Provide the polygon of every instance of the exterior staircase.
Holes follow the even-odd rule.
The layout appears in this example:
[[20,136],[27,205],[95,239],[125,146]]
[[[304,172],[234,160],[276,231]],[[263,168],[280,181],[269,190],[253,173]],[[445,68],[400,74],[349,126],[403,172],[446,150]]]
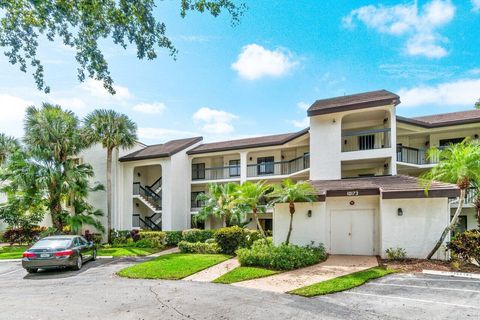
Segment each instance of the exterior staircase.
[[148,207],[153,214],[149,216],[141,217],[140,215],[136,214],[133,215],[133,225],[145,229],[157,230],[161,230],[162,214],[162,179],[160,176],[153,184],[149,186],[145,186],[138,182],[133,183],[133,197],[139,200],[146,206]]

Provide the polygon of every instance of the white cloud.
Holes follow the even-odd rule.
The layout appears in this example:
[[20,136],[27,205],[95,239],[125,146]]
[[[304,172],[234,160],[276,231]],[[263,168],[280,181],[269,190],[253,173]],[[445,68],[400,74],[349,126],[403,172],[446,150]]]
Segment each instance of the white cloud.
[[25,111],[27,107],[34,104],[32,101],[27,100],[12,95],[6,94],[0,94],[0,131],[8,135],[12,135],[18,137],[22,137],[23,133],[22,121],[24,117]]
[[480,68],[476,68],[469,70],[468,73],[474,75],[480,75]]
[[71,97],[73,98],[53,98],[51,99],[52,103],[57,104],[68,110],[72,110],[76,111],[85,109],[87,106],[85,102],[79,98]]
[[465,79],[456,81],[443,83],[433,86],[423,86],[411,88],[401,88],[398,93],[401,98],[401,107],[415,107],[425,105],[450,106],[473,106],[476,101],[478,100],[480,91],[480,79]]
[[156,102],[154,103],[141,103],[134,106],[133,105],[133,110],[139,112],[147,114],[162,114],[166,108],[165,104],[161,102]]
[[479,12],[480,10],[480,0],[471,0],[472,5],[473,7],[473,11]]
[[185,138],[189,137],[198,136],[198,133],[186,131],[171,129],[163,128],[159,128],[139,127],[137,132],[140,140],[154,140],[164,142],[174,139]]
[[221,110],[212,109],[207,107],[203,107],[196,111],[193,116],[193,120],[200,126],[201,130],[207,133],[212,134],[226,134],[231,133],[235,130],[232,124],[234,120],[238,119],[238,116],[228,112]]
[[297,103],[297,106],[300,110],[305,111],[309,109],[310,106],[311,105],[303,101],[301,101]]
[[232,69],[236,70],[241,77],[250,80],[255,80],[266,76],[277,77],[284,75],[297,65],[297,61],[293,60],[292,54],[287,50],[278,48],[272,51],[265,48],[257,44],[250,44],[243,47],[241,52],[238,57],[236,62],[231,65]]
[[449,54],[443,44],[449,40],[438,33],[438,29],[452,21],[455,15],[456,8],[450,0],[432,0],[419,8],[416,1],[412,4],[400,4],[392,6],[372,5],[365,6],[351,11],[349,15],[343,18],[343,23],[345,27],[351,29],[355,28],[355,20],[361,21],[368,27],[382,33],[397,36],[403,36],[407,37],[405,48],[406,54],[414,56],[424,56],[430,58],[440,58]]
[[310,121],[309,117],[305,117],[305,118],[299,121],[295,120],[291,121],[292,125],[296,127],[296,128],[300,128],[303,129],[309,126],[310,125]]
[[88,93],[93,96],[99,98],[107,100],[114,100],[118,102],[124,102],[128,100],[133,98],[133,94],[131,94],[128,88],[123,86],[118,85],[114,85],[114,90],[115,88],[116,94],[112,96],[103,86],[103,82],[101,81],[90,79],[88,79],[80,85],[80,88]]

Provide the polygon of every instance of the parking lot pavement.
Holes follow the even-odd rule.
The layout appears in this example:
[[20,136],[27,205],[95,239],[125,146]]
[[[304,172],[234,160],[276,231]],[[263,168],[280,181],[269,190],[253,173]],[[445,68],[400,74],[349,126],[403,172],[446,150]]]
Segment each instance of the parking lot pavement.
[[415,274],[394,274],[368,283],[363,286],[339,294],[315,298],[321,301],[332,299],[340,303],[348,304],[366,312],[373,312],[377,314],[384,314],[386,318],[391,317],[414,319],[480,319],[480,281],[464,278]]
[[185,281],[137,280],[121,278],[115,275],[116,271],[139,260],[134,258],[122,259],[105,259],[86,263],[82,271],[49,271],[31,275],[26,273],[18,262],[0,263],[0,319],[113,319],[117,320],[142,319],[263,319],[267,316],[272,319],[465,319],[480,319],[480,281],[424,275],[409,275],[397,274],[373,281],[361,287],[341,293],[314,298],[306,298],[285,294],[273,293],[226,285]]

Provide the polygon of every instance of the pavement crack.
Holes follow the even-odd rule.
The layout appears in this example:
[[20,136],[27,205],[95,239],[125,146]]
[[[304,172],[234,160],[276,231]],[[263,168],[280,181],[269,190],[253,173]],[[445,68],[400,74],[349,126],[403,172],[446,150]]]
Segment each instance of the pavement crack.
[[185,314],[180,311],[176,308],[167,304],[160,298],[158,293],[154,290],[153,289],[154,286],[150,286],[149,289],[150,292],[154,294],[157,301],[163,306],[167,308],[172,310],[181,316],[185,318],[196,320],[198,320],[197,319],[187,314]]

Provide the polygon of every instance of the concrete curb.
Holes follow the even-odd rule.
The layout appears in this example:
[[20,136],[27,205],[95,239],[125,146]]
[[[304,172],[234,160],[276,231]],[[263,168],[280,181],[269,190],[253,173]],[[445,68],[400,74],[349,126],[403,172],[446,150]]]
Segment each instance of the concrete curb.
[[5,262],[21,262],[22,259],[21,258],[19,259],[0,259],[0,263]]
[[474,279],[479,279],[480,281],[480,274],[469,273],[457,272],[437,271],[438,270],[423,270],[422,272],[423,274],[436,275],[447,276],[454,277],[458,277]]

